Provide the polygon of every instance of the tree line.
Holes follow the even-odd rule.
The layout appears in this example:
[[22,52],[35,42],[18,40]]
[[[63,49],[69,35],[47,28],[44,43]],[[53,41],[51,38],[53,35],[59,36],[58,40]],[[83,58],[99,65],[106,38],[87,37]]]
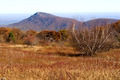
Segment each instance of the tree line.
[[35,44],[39,44],[39,41],[54,42],[61,41],[59,40],[64,41],[67,39],[68,35],[68,31],[64,29],[57,32],[58,31],[53,31],[45,30],[38,32],[37,32],[33,30],[23,31],[19,29],[15,28],[9,29],[11,28],[1,27],[0,30],[0,42],[3,43],[7,43],[22,44],[26,44],[30,45]]

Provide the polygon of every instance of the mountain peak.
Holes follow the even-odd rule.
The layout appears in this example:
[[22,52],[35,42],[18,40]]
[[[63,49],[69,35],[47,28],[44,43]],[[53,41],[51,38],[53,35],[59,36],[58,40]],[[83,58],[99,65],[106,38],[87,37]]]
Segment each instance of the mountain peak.
[[7,26],[10,27],[14,27],[19,28],[23,30],[29,30],[30,29],[38,31],[47,30],[54,30],[58,31],[62,29],[66,29],[71,25],[72,19],[68,18],[61,17],[53,15],[48,13],[41,12],[37,12],[28,18],[21,21],[17,23],[14,23]]
[[33,15],[36,15],[42,17],[47,17],[54,16],[52,14],[41,12],[37,12]]

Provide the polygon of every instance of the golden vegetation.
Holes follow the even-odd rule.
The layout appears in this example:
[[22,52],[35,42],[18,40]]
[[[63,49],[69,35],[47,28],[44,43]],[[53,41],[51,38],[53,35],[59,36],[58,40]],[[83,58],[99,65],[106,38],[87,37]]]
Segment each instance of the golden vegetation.
[[[74,52],[76,51],[72,48],[63,46],[44,46],[46,47],[41,46],[33,46],[33,48],[36,47],[36,48],[38,47],[38,50],[34,51],[31,51],[32,47],[31,48],[27,47],[27,48],[21,45],[16,45],[0,44],[0,78],[6,77],[6,80],[120,80],[120,54],[119,56],[120,50],[118,49],[110,50],[109,52],[103,53],[98,53],[97,55],[89,57],[83,57],[85,56],[79,57],[75,57],[65,56],[53,54],[52,53],[57,53],[61,54],[62,53]],[[57,49],[57,51],[53,52],[53,49],[55,49],[54,51]]]

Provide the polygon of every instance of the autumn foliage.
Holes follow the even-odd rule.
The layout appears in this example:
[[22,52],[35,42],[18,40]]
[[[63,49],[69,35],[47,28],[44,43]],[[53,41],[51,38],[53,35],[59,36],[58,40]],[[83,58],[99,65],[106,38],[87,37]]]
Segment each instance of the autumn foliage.
[[[40,41],[41,43],[41,41],[46,43],[47,42],[55,42],[61,40],[61,35],[65,35],[60,33],[61,32],[53,31],[48,31],[44,30],[46,31],[37,32],[33,30],[23,31],[17,28],[13,28],[11,29],[3,27],[1,27],[0,30],[0,42],[8,42],[9,43],[14,42],[16,44],[25,44],[32,45],[34,43],[35,44],[39,44]],[[65,33],[64,30],[63,32]]]
[[9,34],[11,31],[11,29],[3,27],[1,27],[0,30],[0,38],[1,38],[6,42],[9,36]]
[[59,32],[53,31],[42,31],[38,33],[37,36],[39,39],[42,39],[46,41],[51,41],[49,42],[54,41],[59,41],[61,38],[61,34]]
[[23,38],[25,35],[25,33],[19,29],[17,28],[12,28],[11,31],[14,35],[15,37],[15,41],[16,39],[15,43],[19,44],[23,44]]
[[15,43],[15,37],[13,33],[11,32],[10,31],[9,36],[7,40],[8,42],[12,42]]
[[117,22],[112,24],[112,26],[116,31],[120,33],[120,20]]
[[31,45],[33,45],[33,41],[34,43],[35,36],[27,35],[23,38],[24,44]]
[[29,30],[25,33],[28,35],[29,35],[33,36],[37,34],[37,32],[33,30]]
[[61,29],[63,30],[59,30],[60,34],[61,34],[61,38],[64,42],[65,39],[66,41],[69,35],[67,30],[65,29]]

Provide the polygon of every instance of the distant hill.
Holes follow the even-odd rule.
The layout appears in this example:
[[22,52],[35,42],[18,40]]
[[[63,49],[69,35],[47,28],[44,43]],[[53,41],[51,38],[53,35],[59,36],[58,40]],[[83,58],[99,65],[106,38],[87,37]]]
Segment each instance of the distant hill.
[[117,19],[111,19],[99,18],[101,19],[96,19],[87,21],[82,24],[86,27],[91,27],[104,26],[105,25],[114,23],[118,21]]
[[[66,29],[70,27],[73,20],[74,19],[60,17],[47,13],[42,12],[38,12],[28,18],[21,21],[17,23],[12,23],[14,24],[7,25],[7,27],[14,27],[19,28],[23,30],[27,30],[31,29],[36,31],[49,30],[55,30],[57,31],[61,29]],[[92,20],[85,22],[83,22],[83,26],[89,27],[93,27],[106,25],[106,23],[108,24],[109,22],[109,24],[119,21],[115,19],[94,19],[96,20]],[[79,22],[80,24],[81,22],[76,20],[78,26]]]
[[60,17],[52,15],[52,14],[45,13],[41,12],[38,12],[28,18],[21,21],[20,22],[8,25],[8,27],[14,27],[19,28],[23,30],[29,30],[30,29],[38,31],[45,30],[56,30],[57,31],[61,29],[65,29],[71,25],[73,19]]

